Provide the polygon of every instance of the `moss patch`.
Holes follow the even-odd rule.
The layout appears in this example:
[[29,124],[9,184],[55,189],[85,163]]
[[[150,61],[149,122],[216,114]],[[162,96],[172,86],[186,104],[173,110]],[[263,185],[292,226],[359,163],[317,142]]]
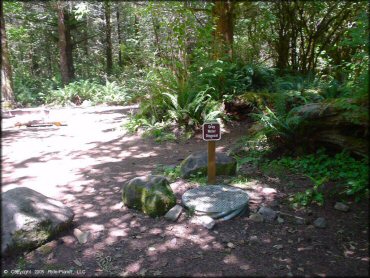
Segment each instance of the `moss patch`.
[[26,224],[24,229],[16,231],[13,235],[13,243],[9,249],[13,251],[11,252],[15,252],[34,249],[47,241],[53,235],[52,230],[52,226],[50,221],[44,221],[33,227],[34,223],[30,222]]
[[122,194],[122,201],[127,207],[139,210],[152,217],[155,217],[163,215],[172,207],[176,204],[176,198],[171,188],[170,188],[168,180],[160,176],[152,176],[146,179],[148,180],[138,179],[134,179],[124,186]]

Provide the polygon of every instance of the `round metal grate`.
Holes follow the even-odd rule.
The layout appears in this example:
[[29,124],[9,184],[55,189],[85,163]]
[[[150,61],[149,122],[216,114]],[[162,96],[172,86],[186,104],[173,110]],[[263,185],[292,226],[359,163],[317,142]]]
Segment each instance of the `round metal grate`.
[[202,186],[189,190],[183,194],[182,199],[184,205],[188,207],[200,212],[211,213],[218,213],[232,211],[245,207],[249,200],[249,197],[247,193],[240,189],[222,185],[208,185],[206,186]]

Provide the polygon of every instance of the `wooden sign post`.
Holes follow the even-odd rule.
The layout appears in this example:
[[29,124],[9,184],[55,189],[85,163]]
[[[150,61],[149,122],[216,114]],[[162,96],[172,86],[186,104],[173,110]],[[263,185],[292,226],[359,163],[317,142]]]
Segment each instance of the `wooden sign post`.
[[221,139],[221,135],[220,124],[218,123],[204,123],[203,126],[203,139],[204,141],[208,141],[208,184],[215,184],[216,180],[216,146],[215,141],[217,141]]

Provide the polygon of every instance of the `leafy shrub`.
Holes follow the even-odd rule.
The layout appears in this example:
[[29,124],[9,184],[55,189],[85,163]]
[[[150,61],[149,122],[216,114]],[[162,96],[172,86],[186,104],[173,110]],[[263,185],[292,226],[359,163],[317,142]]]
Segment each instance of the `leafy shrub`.
[[350,156],[345,150],[333,156],[329,156],[325,151],[325,149],[320,149],[314,154],[306,155],[298,158],[286,157],[270,162],[270,165],[275,164],[281,165],[293,172],[305,174],[307,176],[314,182],[314,187],[305,191],[295,196],[295,201],[303,205],[307,205],[313,201],[320,203],[324,201],[322,193],[320,191],[325,183],[329,181],[339,182],[343,189],[338,193],[350,196],[354,196],[356,200],[360,200],[362,198],[368,198],[369,191],[368,186],[368,158],[357,160]]
[[267,107],[266,107],[265,111],[261,111],[261,113],[252,115],[261,123],[263,127],[258,133],[265,135],[269,144],[274,147],[277,148],[283,147],[296,149],[297,145],[296,142],[304,143],[305,136],[300,124],[302,121],[301,117],[294,115],[289,113],[285,115],[279,115],[275,113]]
[[[175,122],[181,127],[195,127],[201,125],[204,121],[216,119],[223,116],[223,112],[221,102],[214,100],[210,92],[211,88],[200,91],[198,87],[191,86],[189,81],[179,79],[168,69],[162,68],[148,72],[147,79],[150,84],[148,97],[142,100],[139,113],[135,116],[136,128],[141,124],[144,125],[147,121],[152,125],[158,122],[166,122],[168,123]],[[143,121],[137,120],[140,118],[146,119]]]
[[64,105],[69,102],[73,102],[74,99],[78,96],[82,102],[85,100],[91,101],[94,104],[102,103],[115,104],[120,104],[128,102],[131,99],[127,92],[126,88],[119,86],[116,81],[111,82],[107,81],[105,85],[100,84],[97,80],[80,80],[70,83],[62,88],[56,89],[58,90],[53,90],[46,96],[45,100],[47,103],[51,103]]
[[171,181],[169,182],[173,182],[176,180],[181,177],[181,175],[180,166],[175,166],[177,167],[163,165],[159,164],[161,165],[158,165],[155,171],[156,174],[165,176],[166,177]]
[[45,79],[37,79],[25,76],[20,77],[15,75],[14,82],[14,88],[16,101],[23,105],[27,105],[36,106],[45,103],[46,98],[49,91],[57,87],[58,83],[57,79],[48,80],[50,79],[43,80]]

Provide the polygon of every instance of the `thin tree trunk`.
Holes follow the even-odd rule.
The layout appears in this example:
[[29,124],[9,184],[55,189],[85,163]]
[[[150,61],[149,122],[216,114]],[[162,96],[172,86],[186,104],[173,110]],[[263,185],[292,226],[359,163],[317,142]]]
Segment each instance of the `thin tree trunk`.
[[117,26],[118,44],[119,44],[118,59],[118,63],[121,68],[123,66],[122,53],[121,46],[122,42],[121,31],[120,20],[119,3],[117,3],[117,13],[116,11]]
[[60,3],[57,4],[58,14],[58,29],[59,39],[60,61],[60,68],[62,79],[63,84],[66,85],[71,81],[69,69],[71,68],[68,65],[67,43],[66,32],[65,15],[64,10]]
[[160,45],[159,35],[158,32],[159,28],[159,24],[157,20],[154,17],[153,13],[152,12],[151,16],[153,28],[154,34],[154,44],[156,48],[158,57],[162,57],[161,53],[162,53]]
[[111,30],[111,14],[110,3],[107,1],[105,1],[104,4],[105,17],[106,25],[106,70],[107,74],[111,74],[112,72],[113,65],[112,54],[112,49]]
[[7,40],[5,26],[5,22],[3,14],[3,2],[1,2],[1,9],[0,13],[1,21],[1,50],[2,48],[1,55],[1,86],[2,100],[7,102],[11,105],[15,105],[15,98],[12,85],[12,72],[11,65],[9,59],[9,54],[7,46]]
[[85,55],[87,56],[89,55],[88,40],[89,42],[88,34],[89,22],[89,18],[87,14],[86,14],[85,18],[86,22],[86,26],[85,24],[83,34],[84,40],[83,44]]
[[215,20],[215,27],[216,27],[214,35],[214,58],[216,59],[220,58],[225,55],[227,55],[229,60],[232,60],[233,56],[233,34],[234,30],[233,21],[233,8],[234,4],[232,0],[222,1],[217,0],[212,11],[213,17]]

